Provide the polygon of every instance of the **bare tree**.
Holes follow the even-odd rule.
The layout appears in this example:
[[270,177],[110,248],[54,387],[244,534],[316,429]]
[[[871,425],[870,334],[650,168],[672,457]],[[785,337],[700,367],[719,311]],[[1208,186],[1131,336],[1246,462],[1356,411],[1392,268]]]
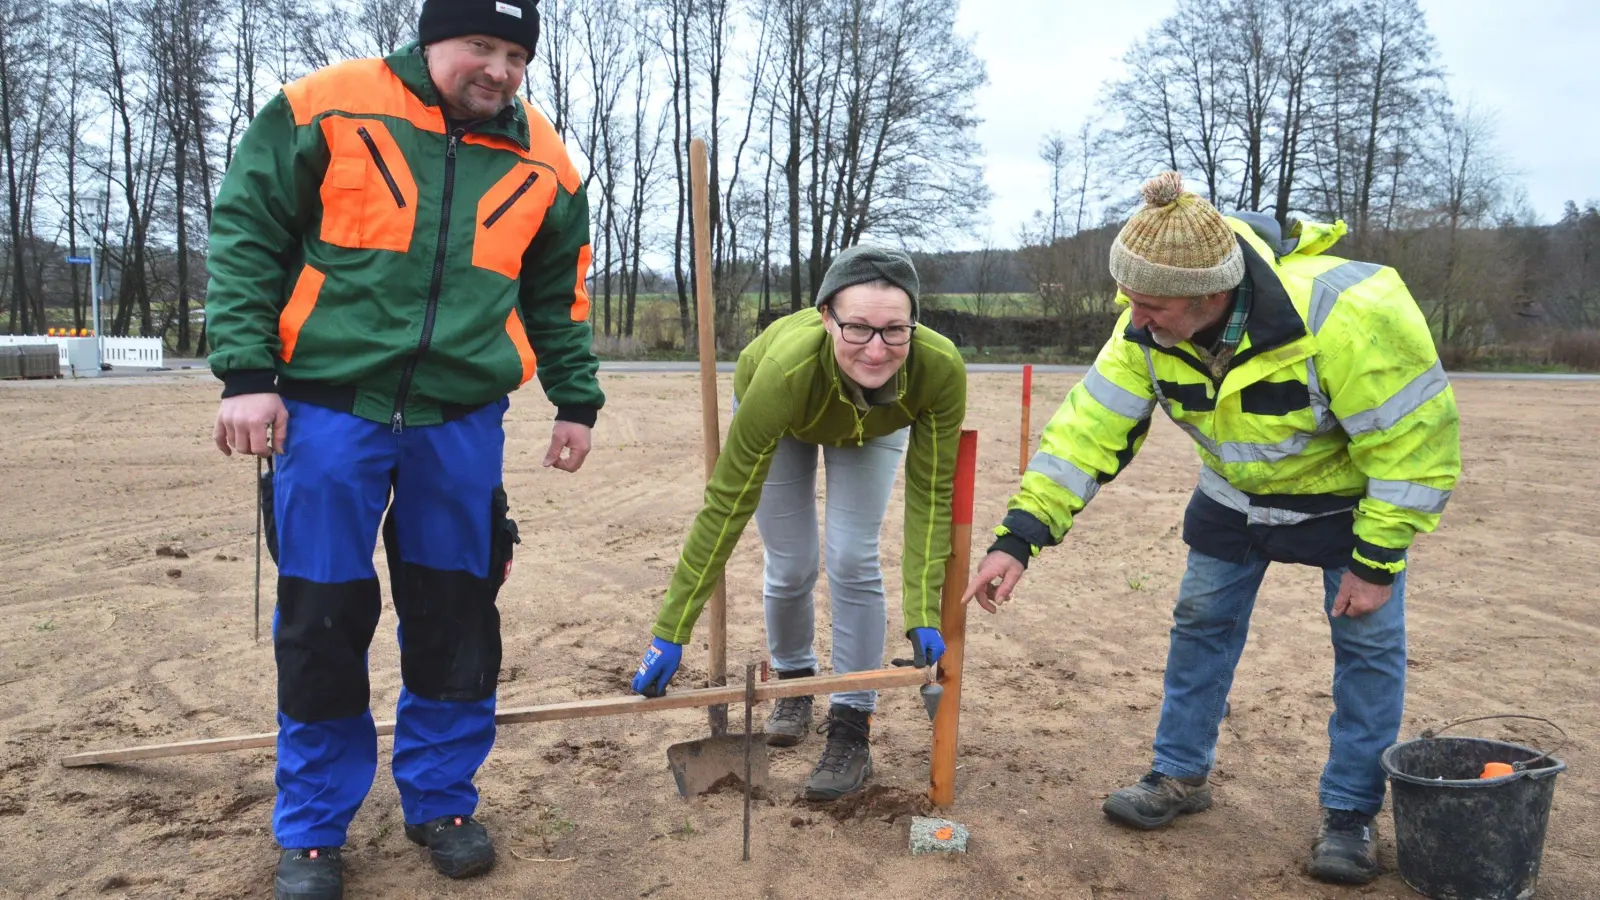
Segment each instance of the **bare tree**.
[[1067,139],[1058,131],[1053,131],[1045,135],[1040,147],[1039,156],[1048,166],[1049,183],[1048,241],[1052,244],[1061,237],[1063,224],[1063,184],[1070,160]]
[[[633,81],[633,112],[630,118],[632,173],[630,181],[626,225],[622,232],[626,249],[623,254],[627,271],[623,335],[634,337],[636,307],[642,281],[645,238],[645,223],[657,185],[658,165],[667,108],[657,110],[652,121],[652,88],[656,80],[651,53],[652,43],[636,31],[634,38],[632,59]],[[648,27],[648,19],[641,18],[640,29]]]
[[42,111],[34,107],[46,59],[44,30],[45,8],[38,0],[0,0],[0,148],[4,157],[11,300],[9,312],[11,330],[27,333],[33,329],[37,311],[35,299],[39,287],[30,287],[25,252],[32,241],[32,225],[27,216],[27,203],[30,139]]
[[589,108],[585,130],[579,142],[590,163],[588,181],[599,180],[598,204],[601,221],[601,263],[596,277],[600,283],[603,315],[602,334],[612,334],[612,281],[616,263],[613,257],[617,234],[617,190],[623,163],[618,141],[617,111],[628,76],[628,43],[631,24],[627,18],[628,10],[619,0],[589,0],[576,16],[584,22],[582,47],[589,98]]
[[1330,50],[1325,89],[1330,95],[1320,105],[1316,142],[1325,212],[1350,222],[1354,246],[1361,252],[1373,246],[1372,230],[1395,222],[1396,204],[1407,192],[1402,186],[1409,167],[1420,162],[1421,128],[1415,127],[1425,119],[1431,96],[1439,89],[1433,41],[1416,0],[1359,0],[1337,32],[1337,42]]
[[1463,229],[1492,225],[1503,195],[1504,167],[1493,145],[1494,117],[1470,105],[1458,114],[1446,104],[1441,104],[1439,140],[1435,158],[1428,167],[1439,174],[1437,217],[1445,232],[1445,272],[1443,289],[1437,292],[1431,311],[1441,342],[1447,345],[1459,339],[1464,295],[1484,286],[1483,272],[1469,271],[1484,262],[1481,255],[1463,251]]
[[1219,204],[1222,183],[1227,180],[1230,157],[1239,142],[1238,120],[1233,111],[1238,103],[1239,83],[1232,61],[1226,20],[1221,8],[1197,0],[1180,0],[1177,11],[1157,26],[1124,56],[1130,75],[1110,86],[1106,105],[1125,121],[1118,134],[1119,145],[1125,149],[1125,176],[1135,181],[1156,168],[1167,167],[1196,175],[1208,199]]

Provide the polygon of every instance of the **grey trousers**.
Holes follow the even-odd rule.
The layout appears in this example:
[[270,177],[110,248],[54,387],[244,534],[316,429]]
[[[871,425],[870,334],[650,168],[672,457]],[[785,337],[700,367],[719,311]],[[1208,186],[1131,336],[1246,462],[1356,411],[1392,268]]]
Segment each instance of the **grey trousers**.
[[[879,537],[892,488],[910,434],[908,428],[857,446],[821,448],[826,472],[826,564],[832,612],[832,670],[839,674],[879,668],[883,656],[887,625],[885,597],[879,559]],[[813,593],[819,574],[819,533],[816,494],[818,446],[785,436],[778,447],[755,516],[764,547],[764,607],[771,666],[778,672],[817,667]],[[867,711],[875,710],[876,690],[833,693],[831,702]]]

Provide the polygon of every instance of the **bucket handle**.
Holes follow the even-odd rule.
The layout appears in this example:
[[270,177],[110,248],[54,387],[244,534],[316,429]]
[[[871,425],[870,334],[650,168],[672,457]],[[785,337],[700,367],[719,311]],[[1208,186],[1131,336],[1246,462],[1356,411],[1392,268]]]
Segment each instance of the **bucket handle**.
[[1423,739],[1434,739],[1445,731],[1464,724],[1499,719],[1523,719],[1539,722],[1549,726],[1560,734],[1561,740],[1554,748],[1547,750],[1530,760],[1511,763],[1512,768],[1519,773],[1525,771],[1531,766],[1544,760],[1566,746],[1570,738],[1561,727],[1552,721],[1545,718],[1521,714],[1496,714],[1456,720],[1439,727],[1422,731],[1418,736]]

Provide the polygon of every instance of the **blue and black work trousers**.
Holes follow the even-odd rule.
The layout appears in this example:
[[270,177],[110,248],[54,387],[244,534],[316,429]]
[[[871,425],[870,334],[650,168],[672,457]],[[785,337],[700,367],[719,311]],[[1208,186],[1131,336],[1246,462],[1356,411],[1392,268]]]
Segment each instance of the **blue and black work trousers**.
[[285,449],[263,489],[271,493],[267,533],[279,571],[277,607],[273,624],[278,683],[277,799],[273,821],[275,837],[284,848],[339,847],[376,774],[377,742],[371,710],[367,654],[380,615],[380,590],[373,559],[378,533],[383,533],[398,627],[402,682],[397,708],[392,765],[407,825],[475,811],[478,797],[473,779],[491,749],[501,648],[496,597],[509,569],[516,534],[502,486],[505,398],[443,424],[407,427],[402,431],[324,406],[287,400],[290,426]]

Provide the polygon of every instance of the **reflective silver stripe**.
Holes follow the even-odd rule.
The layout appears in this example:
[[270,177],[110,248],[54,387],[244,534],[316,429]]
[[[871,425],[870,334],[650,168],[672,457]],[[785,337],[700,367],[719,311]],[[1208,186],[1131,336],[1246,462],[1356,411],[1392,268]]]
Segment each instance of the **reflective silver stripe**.
[[[1221,456],[1218,444],[1193,424],[1172,417],[1173,422],[1188,434],[1198,444],[1208,452],[1215,456]],[[1170,408],[1167,414],[1171,417]]]
[[1431,514],[1441,514],[1453,492],[1433,488],[1411,482],[1368,479],[1367,497],[1386,502],[1395,506]]
[[1444,391],[1450,385],[1441,362],[1436,362],[1431,368],[1417,377],[1378,407],[1340,418],[1344,429],[1352,438],[1366,433],[1390,429],[1401,420]]
[[1322,391],[1316,368],[1315,356],[1306,358],[1307,374],[1307,386],[1317,434],[1331,432],[1338,424],[1336,417],[1332,415],[1330,405],[1332,400]]
[[1145,399],[1115,383],[1100,373],[1097,368],[1091,368],[1081,383],[1092,398],[1106,408],[1122,416],[1137,420],[1147,418],[1153,410],[1156,402],[1152,399]]
[[1153,353],[1149,346],[1142,346],[1143,351],[1155,398],[1166,412],[1171,416],[1171,410],[1169,402],[1162,391],[1153,361]]
[[1341,294],[1379,272],[1384,266],[1365,262],[1347,261],[1315,277],[1309,312],[1310,327],[1313,335],[1320,332]]
[[1214,452],[1224,463],[1277,462],[1300,453],[1319,435],[1311,432],[1297,432],[1286,439],[1275,444],[1262,444],[1239,442],[1225,442]]
[[1278,526],[1299,524],[1313,519],[1346,512],[1357,505],[1359,498],[1352,498],[1349,506],[1325,512],[1313,513],[1254,506],[1247,495],[1230,484],[1224,476],[1208,467],[1202,467],[1199,484],[1202,493],[1224,506],[1247,515],[1247,522],[1252,525]]
[[1096,478],[1086,473],[1071,462],[1043,451],[1037,451],[1030,461],[1028,471],[1044,475],[1060,486],[1072,493],[1086,504],[1094,497],[1100,486]]
[[1152,351],[1147,345],[1143,349],[1155,397],[1171,421],[1183,430],[1204,449],[1214,455],[1220,454],[1218,444],[1192,424],[1183,421],[1174,416],[1171,405],[1161,389],[1154,365]]
[[1219,473],[1207,466],[1202,466],[1198,485],[1202,493],[1221,504],[1235,511],[1248,514],[1250,510],[1249,498],[1242,492],[1235,488]]

